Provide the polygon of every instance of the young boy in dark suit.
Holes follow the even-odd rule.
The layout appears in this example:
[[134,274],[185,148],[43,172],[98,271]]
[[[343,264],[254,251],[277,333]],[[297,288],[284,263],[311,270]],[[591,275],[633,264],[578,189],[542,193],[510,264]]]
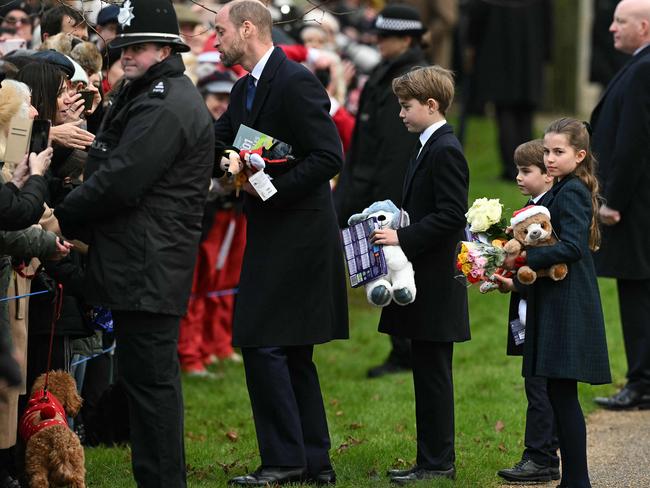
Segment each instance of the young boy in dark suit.
[[438,66],[413,69],[392,82],[401,107],[400,116],[409,131],[421,136],[408,164],[403,190],[403,207],[410,217],[410,225],[396,230],[384,229],[374,232],[373,242],[383,245],[400,245],[414,267],[418,299],[408,306],[389,305],[383,309],[379,325],[380,332],[411,339],[417,432],[417,464],[409,470],[389,470],[390,481],[400,484],[441,477],[455,478],[454,419],[454,405],[452,371],[453,343],[470,339],[466,288],[453,281],[456,244],[464,238],[465,217],[469,179],[468,167],[460,144],[444,118],[455,94],[452,73]]
[[[512,467],[498,471],[498,475],[508,481],[540,482],[560,479],[559,466],[559,459],[557,455],[558,442],[553,413],[546,390],[546,378],[528,377],[525,380],[525,389],[528,402],[524,443],[525,447],[521,460]],[[535,139],[522,144],[515,149],[514,158],[517,169],[516,182],[522,194],[529,197],[528,205],[545,205],[550,195],[549,191],[553,184],[553,179],[547,172],[544,163],[544,147],[541,139]],[[516,344],[510,324],[518,320],[525,326],[526,299],[514,291],[511,296],[508,321],[508,331],[507,354],[514,356],[523,356],[523,343]]]

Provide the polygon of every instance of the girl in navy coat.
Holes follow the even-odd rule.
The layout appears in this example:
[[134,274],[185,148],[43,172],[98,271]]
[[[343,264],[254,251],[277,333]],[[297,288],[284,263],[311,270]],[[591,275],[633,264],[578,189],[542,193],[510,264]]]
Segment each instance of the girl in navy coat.
[[548,205],[554,230],[560,240],[552,246],[527,249],[528,265],[535,269],[547,268],[553,264],[563,262],[568,264],[569,272],[564,280],[556,282],[546,278],[538,279],[532,286],[524,286],[516,280],[501,279],[505,288],[518,291],[528,298],[528,303],[523,372],[524,377],[547,377],[547,391],[556,418],[562,462],[562,475],[561,488],[590,488],[586,452],[586,431],[584,417],[578,400],[577,381],[595,384],[611,382],[601,302],[591,252],[599,247],[600,237],[597,221],[599,189],[594,169],[596,162],[590,150],[589,134],[584,123],[573,119],[563,118],[551,123],[544,135],[544,161],[548,174],[556,178]]

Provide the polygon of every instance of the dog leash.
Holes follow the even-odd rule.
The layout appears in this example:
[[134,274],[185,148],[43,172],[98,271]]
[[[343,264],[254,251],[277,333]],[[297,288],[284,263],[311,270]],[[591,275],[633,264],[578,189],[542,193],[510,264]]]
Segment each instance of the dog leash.
[[43,390],[44,394],[43,400],[47,402],[47,395],[49,375],[51,365],[53,345],[53,341],[56,322],[59,320],[62,308],[63,292],[63,285],[58,282],[55,293],[51,326],[49,347],[46,373]]

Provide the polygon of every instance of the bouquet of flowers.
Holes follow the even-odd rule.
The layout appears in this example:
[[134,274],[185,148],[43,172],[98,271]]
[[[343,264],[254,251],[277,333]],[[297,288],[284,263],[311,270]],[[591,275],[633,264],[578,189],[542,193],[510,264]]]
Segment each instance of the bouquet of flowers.
[[[458,245],[456,255],[456,267],[461,273],[455,278],[468,287],[472,284],[483,282],[481,286],[481,291],[486,292],[495,287],[490,278],[503,265],[506,255],[506,253],[502,247],[478,241],[461,241]],[[492,286],[482,287],[487,283],[491,283]]]
[[503,206],[498,199],[479,198],[475,200],[465,215],[469,228],[472,239],[486,243],[492,243],[496,238],[504,242],[508,240],[505,231],[508,225],[507,220],[502,216],[503,212]]

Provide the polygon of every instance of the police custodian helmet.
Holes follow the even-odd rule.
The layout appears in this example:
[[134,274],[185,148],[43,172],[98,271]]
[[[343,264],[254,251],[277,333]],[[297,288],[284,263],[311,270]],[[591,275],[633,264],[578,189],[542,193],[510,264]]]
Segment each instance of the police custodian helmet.
[[419,14],[417,10],[409,5],[397,4],[390,4],[380,11],[374,23],[373,28],[374,33],[385,36],[411,36],[418,37],[426,32]]
[[110,48],[121,48],[131,45],[150,42],[168,44],[176,51],[185,52],[190,50],[189,46],[184,43],[179,34],[179,28],[176,13],[170,0],[124,0],[118,15],[118,21],[123,31],[110,44]]

